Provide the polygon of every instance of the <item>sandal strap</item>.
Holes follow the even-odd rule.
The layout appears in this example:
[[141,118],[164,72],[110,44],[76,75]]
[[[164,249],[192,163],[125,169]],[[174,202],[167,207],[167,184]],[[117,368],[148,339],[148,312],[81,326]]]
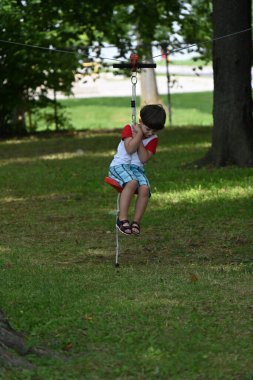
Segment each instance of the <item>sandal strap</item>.
[[[133,234],[138,235],[140,234],[140,224],[137,222],[133,221],[131,224],[131,230]],[[135,233],[133,230],[134,228],[136,231]]]
[[[121,220],[117,219],[117,223],[116,225],[121,232],[127,235],[130,235],[131,233],[131,227],[128,220]],[[128,231],[130,232],[127,232]]]
[[121,225],[128,224],[130,227],[129,223],[129,220],[119,220],[118,218],[118,223]]

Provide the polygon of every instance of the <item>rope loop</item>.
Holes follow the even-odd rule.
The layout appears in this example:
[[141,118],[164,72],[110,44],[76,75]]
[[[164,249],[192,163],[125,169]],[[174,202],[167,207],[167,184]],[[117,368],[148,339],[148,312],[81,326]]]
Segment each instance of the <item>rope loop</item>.
[[133,72],[131,77],[131,81],[132,85],[136,85],[137,83],[137,77],[136,72]]

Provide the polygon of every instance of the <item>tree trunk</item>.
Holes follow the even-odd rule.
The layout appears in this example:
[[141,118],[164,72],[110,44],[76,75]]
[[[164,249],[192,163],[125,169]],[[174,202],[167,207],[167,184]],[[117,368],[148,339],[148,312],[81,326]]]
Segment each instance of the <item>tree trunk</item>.
[[[148,104],[160,104],[161,100],[158,91],[156,77],[155,73],[155,69],[151,68],[141,69],[141,75],[140,79],[141,81],[141,106]],[[146,62],[153,63],[152,55],[152,51],[150,47],[150,52],[147,54],[150,56],[145,59]]]
[[36,368],[35,364],[26,359],[26,356],[30,354],[51,358],[58,359],[66,359],[66,357],[57,354],[46,348],[36,347],[29,347],[26,342],[23,334],[13,329],[6,318],[3,312],[0,309],[0,365],[7,367],[19,367],[23,368],[32,369]]
[[142,69],[141,76],[141,104],[142,106],[148,104],[157,104],[161,103],[161,101],[158,92],[156,79],[155,72],[153,68],[148,68],[146,69]]
[[25,110],[21,107],[20,106],[18,107],[13,108],[12,115],[12,123],[13,127],[17,134],[25,134],[27,133],[26,129],[25,116]]
[[246,31],[229,37],[218,39],[222,36],[225,36],[251,28],[251,0],[230,1],[226,2],[219,0],[213,0],[213,22],[214,34],[213,53],[214,91],[214,99],[213,117],[214,121],[212,141],[212,146],[205,159],[205,163],[212,163],[217,166],[223,166],[229,164],[234,164],[241,167],[253,166],[253,131],[252,108],[251,78],[252,46],[251,30]]

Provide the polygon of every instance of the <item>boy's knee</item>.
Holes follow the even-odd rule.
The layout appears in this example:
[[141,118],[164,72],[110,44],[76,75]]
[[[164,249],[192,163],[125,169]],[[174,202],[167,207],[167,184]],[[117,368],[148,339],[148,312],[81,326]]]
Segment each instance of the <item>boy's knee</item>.
[[148,186],[147,185],[143,185],[141,186],[140,186],[138,191],[139,195],[140,195],[144,197],[149,197],[150,193],[150,190]]

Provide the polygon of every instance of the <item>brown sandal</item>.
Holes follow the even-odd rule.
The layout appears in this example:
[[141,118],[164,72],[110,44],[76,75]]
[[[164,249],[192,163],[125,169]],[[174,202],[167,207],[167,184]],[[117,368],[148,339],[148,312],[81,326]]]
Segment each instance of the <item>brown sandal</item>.
[[132,234],[137,235],[141,234],[140,233],[140,224],[137,222],[133,221],[131,224],[131,230]]
[[126,235],[131,235],[132,231],[131,230],[131,226],[130,228],[129,221],[127,220],[121,220],[117,219],[116,227],[117,227],[120,232]]

